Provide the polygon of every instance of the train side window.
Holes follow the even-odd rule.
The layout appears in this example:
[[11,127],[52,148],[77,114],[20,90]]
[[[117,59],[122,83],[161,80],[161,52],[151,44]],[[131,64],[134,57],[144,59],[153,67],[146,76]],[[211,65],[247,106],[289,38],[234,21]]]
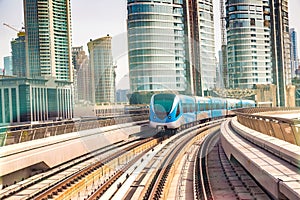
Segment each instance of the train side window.
[[186,104],[183,104],[183,113],[187,113],[187,108]]
[[203,108],[205,108],[205,104],[199,102],[199,108],[200,106],[199,110],[202,111],[206,110]]
[[190,112],[194,112],[195,106],[194,104],[190,104]]
[[178,105],[176,113],[176,117],[178,117],[180,113],[180,106]]

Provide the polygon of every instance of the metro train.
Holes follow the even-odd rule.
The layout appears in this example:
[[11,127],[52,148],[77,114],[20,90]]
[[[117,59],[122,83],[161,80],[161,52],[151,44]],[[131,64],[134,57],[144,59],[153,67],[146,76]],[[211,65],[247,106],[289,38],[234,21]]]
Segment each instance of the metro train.
[[214,118],[219,118],[234,114],[232,110],[240,108],[255,107],[255,102],[251,100],[227,99],[223,98],[207,97],[203,97],[180,95],[169,93],[161,93],[157,94],[154,94],[151,98],[149,115],[150,127],[163,129],[168,130],[175,130],[186,125],[198,122],[202,122],[210,120]]

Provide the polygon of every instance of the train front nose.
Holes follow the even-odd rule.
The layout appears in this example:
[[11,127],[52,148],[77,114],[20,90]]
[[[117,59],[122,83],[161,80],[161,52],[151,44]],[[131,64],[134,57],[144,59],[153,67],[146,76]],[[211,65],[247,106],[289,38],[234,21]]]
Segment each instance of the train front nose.
[[165,120],[168,115],[168,113],[164,107],[160,105],[157,105],[155,110],[154,113],[154,118],[158,118],[160,120]]
[[156,123],[157,123],[161,125],[167,123],[172,119],[171,114],[171,112],[175,96],[174,94],[165,94],[161,93],[163,94],[158,94],[154,95],[151,101],[151,109],[152,113],[151,118],[155,124]]

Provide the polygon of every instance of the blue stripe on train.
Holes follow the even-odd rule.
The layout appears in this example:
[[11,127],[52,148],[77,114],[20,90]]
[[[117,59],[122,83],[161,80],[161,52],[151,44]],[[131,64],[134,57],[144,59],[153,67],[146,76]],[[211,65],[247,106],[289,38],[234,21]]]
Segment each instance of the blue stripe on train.
[[210,111],[212,112],[212,118],[224,116],[226,112],[226,110],[224,109],[217,109],[219,110],[214,110]]

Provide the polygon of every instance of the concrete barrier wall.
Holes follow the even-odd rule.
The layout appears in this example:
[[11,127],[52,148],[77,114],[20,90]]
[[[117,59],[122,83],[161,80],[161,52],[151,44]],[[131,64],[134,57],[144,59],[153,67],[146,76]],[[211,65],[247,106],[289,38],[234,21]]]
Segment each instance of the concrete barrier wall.
[[[90,152],[117,142],[128,139],[131,134],[139,133],[143,127],[139,126],[136,126],[132,123],[125,125],[117,125],[72,133],[47,138],[1,147],[0,160],[0,176],[2,180],[2,184],[8,185],[12,183],[12,181],[19,181],[23,178],[27,178],[30,174],[33,166],[37,167],[51,168],[75,158],[76,158]],[[19,180],[15,180],[17,176]],[[142,130],[145,130],[144,126]]]
[[300,185],[299,181],[300,177],[299,171],[300,165],[300,147],[291,144],[273,137],[266,135],[250,129],[238,123],[236,119],[233,119],[231,124],[234,130],[239,133],[233,133],[229,127],[229,121],[221,125],[221,143],[228,158],[235,157],[254,178],[276,199],[300,199],[300,190],[299,192]]

